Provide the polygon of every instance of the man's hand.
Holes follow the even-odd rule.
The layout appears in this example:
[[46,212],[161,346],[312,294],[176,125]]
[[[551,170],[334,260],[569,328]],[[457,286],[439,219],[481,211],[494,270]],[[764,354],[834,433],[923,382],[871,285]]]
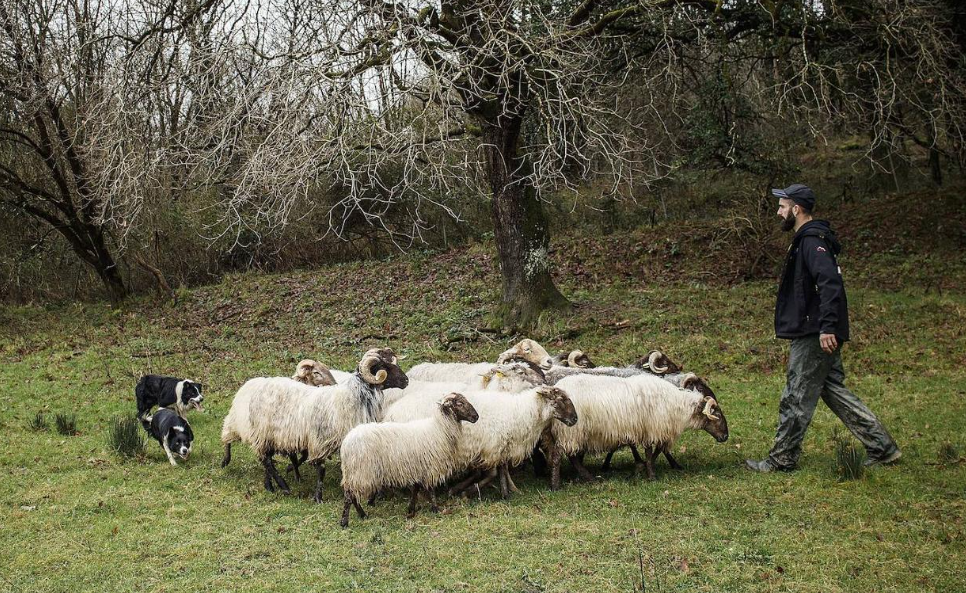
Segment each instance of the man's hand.
[[823,350],[827,353],[832,354],[838,346],[838,343],[835,335],[822,333],[820,336],[820,344]]

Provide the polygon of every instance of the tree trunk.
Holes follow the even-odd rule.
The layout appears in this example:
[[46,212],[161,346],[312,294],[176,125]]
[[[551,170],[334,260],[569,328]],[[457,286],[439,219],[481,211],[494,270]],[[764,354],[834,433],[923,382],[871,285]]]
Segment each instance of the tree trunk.
[[492,191],[492,219],[503,281],[502,301],[497,313],[504,325],[513,328],[530,328],[535,324],[541,312],[549,308],[564,308],[570,304],[554,285],[550,272],[549,247],[549,233],[546,216],[527,175],[528,163],[518,153],[522,119],[503,117],[498,124],[485,127],[486,174]]

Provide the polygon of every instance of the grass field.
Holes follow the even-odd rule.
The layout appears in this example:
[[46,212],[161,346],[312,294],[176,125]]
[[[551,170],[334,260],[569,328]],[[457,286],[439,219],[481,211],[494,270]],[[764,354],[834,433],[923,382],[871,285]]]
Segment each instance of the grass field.
[[[690,433],[677,445],[684,472],[672,472],[661,462],[656,483],[631,477],[631,456],[622,451],[615,469],[594,485],[575,482],[565,466],[565,488],[553,494],[526,468],[516,480],[523,493],[504,503],[492,489],[479,500],[444,500],[441,516],[424,512],[407,521],[403,496],[378,505],[369,519],[338,529],[341,500],[337,463],[331,463],[321,506],[310,502],[311,480],[296,486],[293,497],[265,493],[254,457],[242,444],[229,468],[221,470],[220,425],[236,388],[250,376],[290,374],[297,360],[309,356],[347,370],[370,345],[389,345],[405,356],[404,369],[423,360],[490,360],[519,337],[482,332],[500,279],[487,244],[436,254],[422,253],[281,276],[244,275],[179,294],[177,305],[142,298],[118,308],[97,304],[0,308],[0,446],[2,522],[0,537],[0,591],[595,591],[964,591],[959,565],[966,557],[966,470],[960,456],[966,448],[966,270],[958,237],[944,243],[919,211],[922,226],[893,228],[894,240],[862,241],[870,222],[852,218],[843,237],[854,340],[845,351],[850,386],[878,413],[904,450],[901,464],[872,470],[860,481],[838,482],[833,466],[833,432],[840,423],[821,405],[807,438],[800,472],[758,476],[741,468],[743,458],[764,456],[773,436],[787,348],[772,337],[773,279],[736,283],[716,277],[715,255],[700,251],[707,238],[698,231],[674,251],[680,265],[670,270],[665,250],[675,230],[661,227],[600,238],[562,237],[557,243],[559,282],[576,307],[562,319],[548,316],[534,336],[549,347],[581,347],[600,364],[623,363],[660,346],[713,386],[730,423],[731,439],[720,445],[705,433]],[[206,411],[189,416],[197,438],[191,460],[172,469],[157,444],[150,442],[141,461],[122,461],[107,448],[110,418],[134,412],[133,385],[147,371],[193,377],[206,385]],[[61,436],[52,426],[56,412],[76,413],[79,435]],[[43,431],[29,427],[38,410],[51,422]]]

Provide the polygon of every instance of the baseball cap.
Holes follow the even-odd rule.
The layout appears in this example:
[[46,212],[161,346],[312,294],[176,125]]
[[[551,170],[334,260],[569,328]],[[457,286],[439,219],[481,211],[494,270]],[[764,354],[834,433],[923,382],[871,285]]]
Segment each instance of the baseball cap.
[[771,191],[773,195],[777,197],[790,199],[797,204],[803,207],[810,212],[814,209],[816,199],[814,194],[810,188],[802,184],[794,184],[782,189],[773,188]]

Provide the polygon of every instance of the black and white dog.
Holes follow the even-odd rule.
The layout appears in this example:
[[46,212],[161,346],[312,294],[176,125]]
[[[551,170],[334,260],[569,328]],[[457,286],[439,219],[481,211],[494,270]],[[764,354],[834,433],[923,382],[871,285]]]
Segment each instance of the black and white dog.
[[201,392],[203,385],[189,380],[157,375],[145,375],[139,381],[135,389],[137,408],[137,417],[143,420],[156,404],[159,408],[171,408],[184,419],[188,410],[192,408],[202,410],[201,404],[204,399]]
[[190,453],[193,440],[193,433],[190,426],[186,420],[170,409],[161,408],[152,416],[141,418],[142,424],[149,434],[160,443],[172,466],[177,466],[175,455],[179,456],[185,461]]

